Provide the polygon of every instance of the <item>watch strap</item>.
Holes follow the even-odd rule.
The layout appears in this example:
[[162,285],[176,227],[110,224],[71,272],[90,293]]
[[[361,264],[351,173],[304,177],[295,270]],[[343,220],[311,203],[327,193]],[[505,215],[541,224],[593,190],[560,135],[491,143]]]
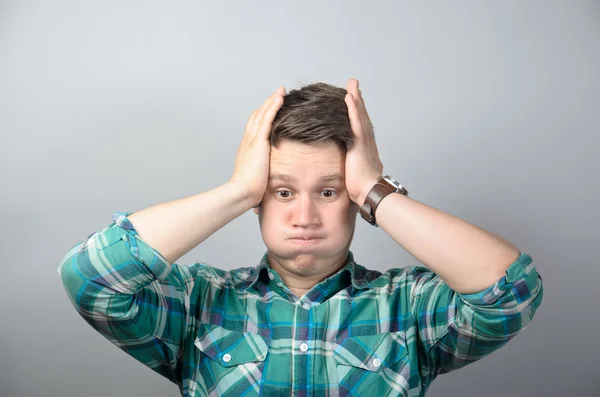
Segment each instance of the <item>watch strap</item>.
[[369,223],[377,227],[375,216],[375,212],[381,200],[391,193],[397,192],[408,196],[408,192],[402,187],[398,188],[384,178],[388,176],[382,176],[366,196],[364,204],[360,207],[359,211],[363,219],[364,219]]

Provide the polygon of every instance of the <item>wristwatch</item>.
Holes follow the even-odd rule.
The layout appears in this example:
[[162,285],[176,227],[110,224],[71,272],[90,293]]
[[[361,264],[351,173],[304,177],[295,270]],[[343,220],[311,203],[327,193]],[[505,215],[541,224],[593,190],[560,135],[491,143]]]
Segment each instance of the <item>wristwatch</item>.
[[369,192],[363,205],[359,209],[362,218],[372,225],[379,227],[376,223],[375,214],[376,208],[384,197],[391,193],[399,193],[408,196],[408,191],[394,179],[387,175],[381,177]]

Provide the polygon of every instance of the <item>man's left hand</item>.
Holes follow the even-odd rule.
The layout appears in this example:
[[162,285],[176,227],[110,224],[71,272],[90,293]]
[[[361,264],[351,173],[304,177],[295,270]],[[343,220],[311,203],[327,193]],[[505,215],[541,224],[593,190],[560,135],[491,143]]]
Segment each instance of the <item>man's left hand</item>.
[[374,136],[374,131],[363,100],[357,79],[350,79],[346,87],[347,93],[345,100],[348,110],[351,127],[354,134],[354,146],[346,153],[345,170],[346,188],[352,201],[356,203],[359,207],[363,205],[365,199],[371,189],[377,182],[382,175],[383,170],[383,166],[380,160]]

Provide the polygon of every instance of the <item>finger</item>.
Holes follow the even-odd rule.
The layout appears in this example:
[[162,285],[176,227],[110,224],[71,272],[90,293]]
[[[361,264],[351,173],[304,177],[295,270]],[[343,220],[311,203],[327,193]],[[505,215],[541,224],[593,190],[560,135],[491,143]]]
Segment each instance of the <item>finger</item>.
[[349,117],[350,122],[352,131],[354,131],[358,138],[362,138],[363,134],[363,126],[361,120],[360,114],[354,99],[353,94],[349,92],[345,97],[345,101],[347,105]]
[[281,107],[284,102],[283,97],[277,95],[273,100],[270,107],[265,111],[263,118],[261,122],[258,126],[257,136],[262,139],[265,139],[269,137],[272,127],[272,125],[277,113]]
[[257,114],[255,118],[253,128],[255,136],[262,124],[265,113],[273,104],[274,99],[281,96],[285,93],[285,89],[281,85],[263,104],[257,111]]
[[348,82],[346,88],[347,92],[351,93],[356,104],[359,112],[366,111],[366,106],[365,108],[364,102],[362,98],[362,94],[359,88],[359,82],[356,78],[351,78]]
[[362,127],[362,131],[366,131],[373,128],[369,115],[364,106],[364,102],[356,98],[355,94],[349,93],[349,99],[353,104],[355,109],[357,121]]
[[347,85],[347,91],[352,94],[356,104],[357,109],[361,117],[362,122],[364,123],[365,127],[373,128],[372,123],[368,114],[364,100],[362,96],[362,92],[359,88],[359,83],[357,79],[350,79]]
[[362,92],[359,87],[359,81],[356,79],[350,79],[347,85],[347,91],[352,92],[353,96],[357,103],[358,108],[366,113],[366,107],[362,94]]
[[253,112],[249,118],[247,123],[245,127],[244,135],[247,136],[249,136],[256,116],[256,112],[257,111]]
[[357,101],[360,109],[360,104],[364,105],[364,102],[362,98],[362,92],[359,87],[359,82],[357,79],[353,78],[351,79],[350,79],[347,85],[347,91],[351,93],[356,101]]
[[357,94],[359,89],[359,83],[357,79],[353,78],[350,78],[348,82],[346,88],[347,91],[353,94]]
[[284,95],[285,93],[285,89],[281,85],[257,110],[257,116],[262,116],[267,109],[269,108],[273,101],[275,97]]

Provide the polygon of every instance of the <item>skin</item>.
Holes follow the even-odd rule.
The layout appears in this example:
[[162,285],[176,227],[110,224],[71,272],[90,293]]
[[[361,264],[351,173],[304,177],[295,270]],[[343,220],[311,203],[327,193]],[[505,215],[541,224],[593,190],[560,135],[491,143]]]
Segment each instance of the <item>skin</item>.
[[[333,147],[305,147],[299,144],[284,143],[280,148],[271,148],[269,159],[270,174],[285,172],[296,176],[297,185],[288,188],[294,196],[285,203],[276,200],[266,179],[258,191],[263,191],[265,203],[258,211],[263,238],[269,250],[270,265],[279,272],[284,281],[299,297],[320,281],[340,268],[348,251],[354,230],[355,207],[363,204],[366,196],[382,175],[383,165],[379,156],[371,122],[357,80],[351,78],[346,86],[347,94],[345,98],[352,130],[355,136],[355,146],[344,155],[336,152]],[[395,241],[437,274],[454,290],[461,293],[478,293],[492,285],[505,274],[505,270],[519,257],[520,252],[515,245],[503,238],[449,214],[399,194],[392,194],[385,197],[377,208],[376,216],[379,226],[391,236]],[[344,168],[345,190],[344,194],[354,205],[324,204],[318,194],[320,186],[316,181],[321,174]],[[295,232],[324,234],[325,238],[317,244],[306,245],[299,249],[285,239]],[[275,105],[262,112],[260,119],[268,130],[281,101],[279,97],[283,92],[277,91],[274,96]],[[256,137],[268,141],[268,132]]]
[[[345,263],[354,232],[358,206],[352,202],[345,186],[345,153],[334,144],[312,146],[292,141],[284,140],[270,150],[270,178],[261,205],[253,209],[258,216],[263,239],[268,249],[269,259],[271,267],[278,272],[292,291],[299,297],[320,281],[339,270]],[[336,179],[322,180],[327,175],[336,175]],[[318,237],[312,240],[297,239],[299,238]]]
[[[283,101],[285,90],[282,86],[250,115],[235,161],[234,173],[228,182],[214,189],[181,199],[156,205],[137,212],[129,217],[142,239],[161,253],[165,260],[172,263],[234,219],[253,208],[258,215],[262,234],[268,249],[271,266],[278,271],[286,284],[299,296],[342,266],[354,233],[357,206],[362,205],[367,194],[382,175],[383,169],[376,146],[372,126],[356,79],[350,79],[346,87],[348,94],[344,97],[356,143],[345,155],[330,145],[310,146],[289,142],[280,142],[277,147],[271,147],[269,137],[273,120]],[[401,194],[388,194],[376,208],[377,224],[402,247],[440,277],[456,292],[468,294],[483,291],[504,276],[506,270],[520,255],[519,249],[507,240],[461,219]],[[306,233],[323,237],[321,241],[300,246],[288,238]],[[343,182],[335,186],[318,182],[320,176],[334,171],[343,176]],[[274,184],[269,178],[283,172],[296,178],[283,186]],[[334,200],[322,189],[337,189]],[[285,190],[291,193],[274,193]]]
[[[256,170],[263,178],[255,177],[253,186],[249,188],[260,200],[260,205],[254,208],[254,212],[259,215],[261,233],[268,250],[270,266],[278,272],[290,290],[300,297],[320,281],[339,270],[345,263],[354,232],[359,199],[364,197],[379,178],[383,169],[373,137],[366,139],[359,133],[372,124],[369,118],[359,116],[365,104],[359,96],[358,81],[352,78],[346,87],[348,92],[345,99],[349,111],[351,126],[356,136],[356,144],[346,154],[333,143],[310,145],[284,140],[275,147],[266,147],[272,122],[282,102],[282,87],[250,117],[242,147],[255,143],[252,151],[263,158],[252,167],[248,166],[247,171]],[[321,177],[337,173],[338,179],[323,183]],[[310,241],[301,241],[294,237],[306,237],[315,236],[320,238]],[[250,161],[241,150],[238,156]],[[235,180],[243,181],[245,177],[239,176]],[[268,167],[264,156],[268,152]],[[292,178],[277,178],[282,174]]]

